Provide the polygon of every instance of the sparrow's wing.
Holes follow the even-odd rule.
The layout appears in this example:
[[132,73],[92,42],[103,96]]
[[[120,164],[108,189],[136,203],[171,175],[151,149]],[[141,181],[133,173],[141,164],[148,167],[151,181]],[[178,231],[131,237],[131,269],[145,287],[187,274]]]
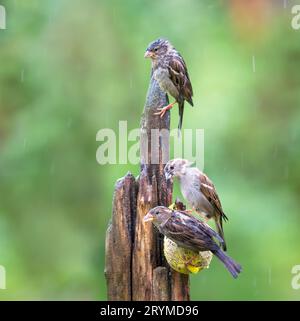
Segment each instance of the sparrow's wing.
[[168,67],[170,76],[170,78],[176,87],[181,96],[193,106],[192,95],[193,97],[193,91],[191,83],[189,77],[186,65],[182,57],[178,54],[170,56]]
[[223,242],[222,238],[213,230],[206,224],[200,221],[194,217],[182,212],[177,211],[173,212],[171,218],[166,222],[162,228],[165,235],[166,235],[183,246],[194,249],[200,251],[208,250],[212,250],[216,249],[217,245],[213,239],[215,237],[221,242]]
[[200,182],[200,190],[202,193],[221,216],[224,220],[229,220],[223,211],[221,203],[217,193],[214,185],[210,179],[203,173],[199,172]]

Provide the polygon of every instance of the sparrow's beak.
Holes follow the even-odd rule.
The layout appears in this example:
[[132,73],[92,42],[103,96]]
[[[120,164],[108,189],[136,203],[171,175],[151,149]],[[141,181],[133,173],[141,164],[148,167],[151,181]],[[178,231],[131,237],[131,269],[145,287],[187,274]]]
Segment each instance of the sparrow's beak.
[[171,179],[172,178],[172,174],[168,172],[165,172],[165,177],[167,181]]
[[154,53],[153,55],[153,52],[152,52],[148,50],[147,50],[144,55],[144,58],[149,58],[153,57]]
[[152,214],[148,213],[147,214],[144,218],[144,220],[143,218],[144,222],[148,222],[153,221],[154,218]]

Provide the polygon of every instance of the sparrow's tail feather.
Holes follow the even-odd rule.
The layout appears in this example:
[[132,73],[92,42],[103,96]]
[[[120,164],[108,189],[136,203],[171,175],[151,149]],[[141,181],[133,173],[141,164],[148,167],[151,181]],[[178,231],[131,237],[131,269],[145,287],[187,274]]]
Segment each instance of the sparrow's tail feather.
[[189,104],[193,107],[194,107],[193,101],[192,98],[190,98],[187,100]]
[[220,244],[223,250],[226,251],[227,251],[227,247],[226,242],[224,236],[223,226],[222,217],[218,215],[218,216],[215,217],[215,221],[218,234],[220,235],[223,240],[224,241]]
[[183,119],[184,107],[184,101],[180,102],[178,102],[179,110],[179,117],[178,132],[179,136],[181,131]]
[[227,269],[231,274],[234,278],[237,278],[242,269],[241,265],[236,262],[226,254],[220,249],[219,249],[213,253],[223,262],[223,263]]

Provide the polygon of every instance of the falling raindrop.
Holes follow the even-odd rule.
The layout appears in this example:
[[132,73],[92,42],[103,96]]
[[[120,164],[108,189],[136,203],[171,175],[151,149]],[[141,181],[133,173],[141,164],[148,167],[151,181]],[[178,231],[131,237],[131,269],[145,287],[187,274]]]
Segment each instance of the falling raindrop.
[[283,5],[286,10],[287,7],[287,0],[283,0]]
[[253,287],[256,288],[257,288],[257,280],[255,276],[253,279]]
[[21,82],[24,82],[24,69],[22,69],[21,72]]
[[252,59],[252,67],[254,74],[256,71],[256,64],[255,57],[253,54]]
[[270,286],[272,283],[272,272],[271,267],[269,267],[268,272],[268,282]]

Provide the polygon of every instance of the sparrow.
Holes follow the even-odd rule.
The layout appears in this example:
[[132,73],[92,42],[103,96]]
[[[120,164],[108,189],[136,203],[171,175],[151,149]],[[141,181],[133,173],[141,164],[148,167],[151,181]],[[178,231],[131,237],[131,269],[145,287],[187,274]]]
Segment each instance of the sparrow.
[[187,160],[178,158],[169,161],[165,166],[164,171],[166,179],[168,180],[173,177],[178,177],[182,194],[193,209],[202,216],[203,216],[206,221],[212,218],[215,220],[217,231],[223,240],[222,247],[225,252],[227,249],[226,243],[224,238],[223,221],[229,220],[228,219],[224,212],[218,195],[214,185],[210,179],[196,167],[191,167],[192,163]]
[[223,252],[215,240],[216,239],[223,244],[223,239],[207,224],[190,215],[180,211],[173,211],[166,207],[162,206],[157,206],[149,211],[144,218],[144,222],[148,222],[150,221],[158,228],[159,232],[174,242],[179,246],[196,252],[211,251],[224,265],[235,279],[241,271],[241,265],[237,263],[231,258]]
[[184,107],[184,102],[187,101],[193,107],[193,102],[192,98],[193,94],[193,90],[187,69],[185,61],[179,53],[167,39],[158,39],[149,44],[144,56],[146,58],[150,58],[152,62],[152,74],[154,78],[158,83],[162,91],[172,96],[175,100],[174,102],[162,108],[158,108],[159,112],[155,113],[161,117],[165,116],[166,111],[171,109],[177,101],[179,108],[179,123],[178,127],[180,132],[182,126]]
[[[212,258],[212,254],[210,251],[198,252],[193,251],[179,246],[174,242],[165,236],[164,239],[164,254],[169,265],[176,271],[183,274],[188,274],[192,273],[196,274],[205,268],[208,268]],[[168,208],[172,210],[176,210],[186,212],[186,206],[177,197],[175,203],[171,204]]]
[[209,267],[213,254],[209,251],[205,251],[201,252],[195,251],[179,246],[165,235],[164,240],[164,255],[167,261],[171,268],[180,273],[185,274],[189,274],[191,273],[196,274],[206,268],[210,268]]
[[186,207],[181,201],[178,197],[177,197],[174,203],[173,203],[169,206],[167,207],[172,210],[186,211]]

